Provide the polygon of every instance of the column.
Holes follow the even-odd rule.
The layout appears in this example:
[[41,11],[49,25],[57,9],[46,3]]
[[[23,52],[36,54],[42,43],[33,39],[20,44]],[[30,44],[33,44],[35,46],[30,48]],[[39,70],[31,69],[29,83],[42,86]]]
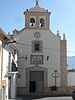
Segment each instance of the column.
[[11,98],[14,98],[12,99],[16,98],[16,74],[18,74],[13,72],[11,78]]

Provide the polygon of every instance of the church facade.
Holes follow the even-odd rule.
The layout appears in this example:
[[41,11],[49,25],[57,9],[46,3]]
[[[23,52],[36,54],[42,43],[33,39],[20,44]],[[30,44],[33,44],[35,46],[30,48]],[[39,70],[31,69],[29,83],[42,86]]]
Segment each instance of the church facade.
[[57,34],[55,34],[51,31],[50,26],[50,18],[51,12],[49,12],[43,8],[40,7],[38,3],[37,1],[35,7],[28,9],[24,12],[25,18],[25,27],[21,30],[19,31],[15,29],[13,32],[13,40],[14,38],[17,42],[16,44],[19,49],[18,56],[18,68],[17,85],[17,94],[49,94],[55,91],[59,93],[66,93],[67,91],[67,59],[66,44],[66,40],[65,35],[63,35],[63,39],[60,38],[62,37],[58,34],[60,33],[58,31]]

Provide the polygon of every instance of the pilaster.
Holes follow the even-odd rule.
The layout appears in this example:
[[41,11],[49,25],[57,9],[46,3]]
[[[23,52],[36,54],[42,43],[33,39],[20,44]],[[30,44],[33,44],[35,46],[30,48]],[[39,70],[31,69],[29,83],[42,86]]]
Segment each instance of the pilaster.
[[68,92],[67,91],[67,51],[66,44],[66,40],[62,39],[64,40],[60,40],[60,87],[61,85],[60,89],[61,87],[61,92],[64,93]]

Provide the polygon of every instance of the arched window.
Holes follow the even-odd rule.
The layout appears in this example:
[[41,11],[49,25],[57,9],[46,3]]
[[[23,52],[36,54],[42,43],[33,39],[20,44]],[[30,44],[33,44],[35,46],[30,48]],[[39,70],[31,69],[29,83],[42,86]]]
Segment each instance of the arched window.
[[30,26],[33,27],[35,26],[35,20],[36,19],[32,18],[30,20]]
[[44,20],[42,17],[40,20],[40,27],[44,27],[44,23],[45,25]]

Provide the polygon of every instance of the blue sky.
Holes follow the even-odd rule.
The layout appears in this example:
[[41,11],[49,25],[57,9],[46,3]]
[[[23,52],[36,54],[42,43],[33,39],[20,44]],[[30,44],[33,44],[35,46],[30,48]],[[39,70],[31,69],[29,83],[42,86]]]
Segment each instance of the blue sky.
[[[51,16],[50,21],[51,19],[50,26],[50,27],[54,34],[55,33],[56,33],[58,29],[62,37],[63,33],[65,33],[67,40],[67,46],[68,56],[75,56],[75,46],[74,44],[75,40],[74,42],[75,38],[75,0],[39,0],[39,5],[44,8],[47,9],[48,9],[49,12],[51,12]],[[25,23],[23,12],[28,8],[28,9],[34,7],[35,5],[35,0],[26,0],[28,1],[24,0],[0,0],[0,26],[6,33],[11,32],[12,34],[12,30],[16,29],[15,28],[19,30],[21,30],[23,27],[24,29]],[[70,52],[71,51],[73,52]]]

